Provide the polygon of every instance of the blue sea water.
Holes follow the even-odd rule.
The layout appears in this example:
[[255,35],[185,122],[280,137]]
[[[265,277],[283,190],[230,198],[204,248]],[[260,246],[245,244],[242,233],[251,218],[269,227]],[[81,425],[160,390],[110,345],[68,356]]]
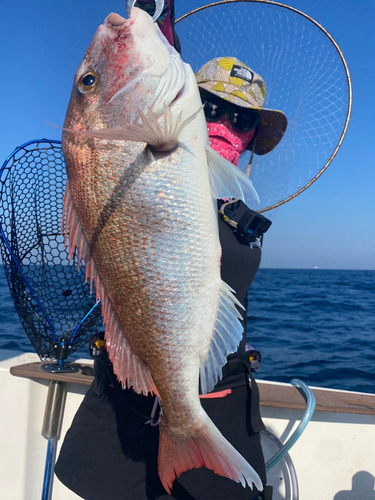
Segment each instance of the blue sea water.
[[[249,342],[263,355],[257,378],[285,382],[295,377],[315,386],[375,393],[375,271],[260,269],[249,292],[248,321],[247,335]],[[15,311],[3,271],[0,267],[0,348],[25,352],[33,350]],[[86,347],[77,352],[74,357],[89,357]]]
[[247,334],[249,341],[263,355],[258,378],[287,382],[296,376],[310,385],[325,387],[375,393],[375,275],[374,271],[260,269],[249,291],[248,320]]

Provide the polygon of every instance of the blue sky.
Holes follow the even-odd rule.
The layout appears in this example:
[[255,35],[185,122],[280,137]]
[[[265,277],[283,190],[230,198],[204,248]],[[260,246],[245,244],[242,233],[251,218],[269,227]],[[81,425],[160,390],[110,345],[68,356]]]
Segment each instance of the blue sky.
[[[289,5],[306,13],[320,23],[334,38],[343,52],[350,70],[353,86],[353,112],[347,135],[335,159],[321,178],[302,194],[279,209],[264,242],[262,267],[286,268],[375,269],[375,190],[374,139],[375,135],[374,92],[374,2],[370,0],[353,1],[341,0],[290,0]],[[125,1],[73,0],[37,0],[33,2],[21,0],[17,2],[0,2],[2,26],[0,33],[0,62],[2,70],[0,100],[0,160],[4,160],[15,147],[29,140],[44,137],[60,139],[60,132],[45,124],[44,120],[62,126],[74,74],[98,26],[111,11],[125,15]],[[176,0],[176,17],[208,2],[200,0]]]

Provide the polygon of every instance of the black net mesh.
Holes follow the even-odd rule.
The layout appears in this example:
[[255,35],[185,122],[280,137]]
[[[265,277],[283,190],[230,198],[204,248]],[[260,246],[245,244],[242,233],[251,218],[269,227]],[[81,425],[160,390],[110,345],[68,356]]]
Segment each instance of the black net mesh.
[[[5,272],[13,300],[23,326],[38,355],[44,360],[51,360],[55,358],[54,347],[60,340],[71,344],[70,353],[79,350],[102,326],[101,306],[95,307],[95,291],[90,295],[90,285],[85,282],[85,266],[83,260],[79,271],[76,251],[71,263],[61,233],[61,223],[66,176],[65,167],[60,143],[56,141],[34,141],[16,149],[3,165],[0,176],[2,244],[1,251]],[[93,307],[92,312],[84,319]]]

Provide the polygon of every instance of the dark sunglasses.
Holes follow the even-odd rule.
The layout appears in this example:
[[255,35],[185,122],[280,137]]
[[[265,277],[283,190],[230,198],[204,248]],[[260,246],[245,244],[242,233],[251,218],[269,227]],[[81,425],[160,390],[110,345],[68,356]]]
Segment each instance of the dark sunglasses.
[[214,98],[206,96],[202,98],[206,120],[213,122],[217,121],[226,115],[229,115],[230,121],[234,129],[240,132],[248,132],[256,128],[260,120],[260,116],[258,112],[254,110],[244,108],[243,110],[239,107],[227,102],[223,99],[214,99]]

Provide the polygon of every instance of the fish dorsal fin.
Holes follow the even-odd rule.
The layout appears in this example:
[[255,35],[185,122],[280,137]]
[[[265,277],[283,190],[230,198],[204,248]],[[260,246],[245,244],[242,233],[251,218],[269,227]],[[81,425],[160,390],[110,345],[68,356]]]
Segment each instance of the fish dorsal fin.
[[82,257],[85,261],[86,277],[86,281],[90,280],[90,289],[92,294],[93,288],[93,282],[95,282],[96,294],[96,300],[101,299],[102,306],[103,322],[105,325],[105,331],[106,347],[111,361],[113,365],[113,370],[117,378],[123,387],[131,387],[138,393],[146,395],[149,393],[158,395],[158,392],[148,368],[136,355],[133,351],[119,325],[116,318],[110,301],[106,293],[93,259],[85,236],[74,207],[69,184],[67,181],[64,203],[62,226],[62,231],[65,225],[65,245],[69,234],[69,253],[70,259],[72,259],[75,247],[78,246],[78,267]]
[[256,203],[259,204],[259,197],[250,179],[237,167],[222,157],[207,144],[206,151],[210,183],[211,187],[211,192],[214,199],[232,199],[230,198],[240,199],[248,205]]
[[243,307],[233,294],[233,291],[223,280],[220,293],[218,312],[214,332],[206,359],[201,363],[200,370],[200,379],[201,391],[203,395],[211,391],[222,376],[222,367],[226,364],[228,355],[236,351],[242,338],[243,328],[239,320],[242,319],[240,314],[235,306],[236,305],[243,309]]

